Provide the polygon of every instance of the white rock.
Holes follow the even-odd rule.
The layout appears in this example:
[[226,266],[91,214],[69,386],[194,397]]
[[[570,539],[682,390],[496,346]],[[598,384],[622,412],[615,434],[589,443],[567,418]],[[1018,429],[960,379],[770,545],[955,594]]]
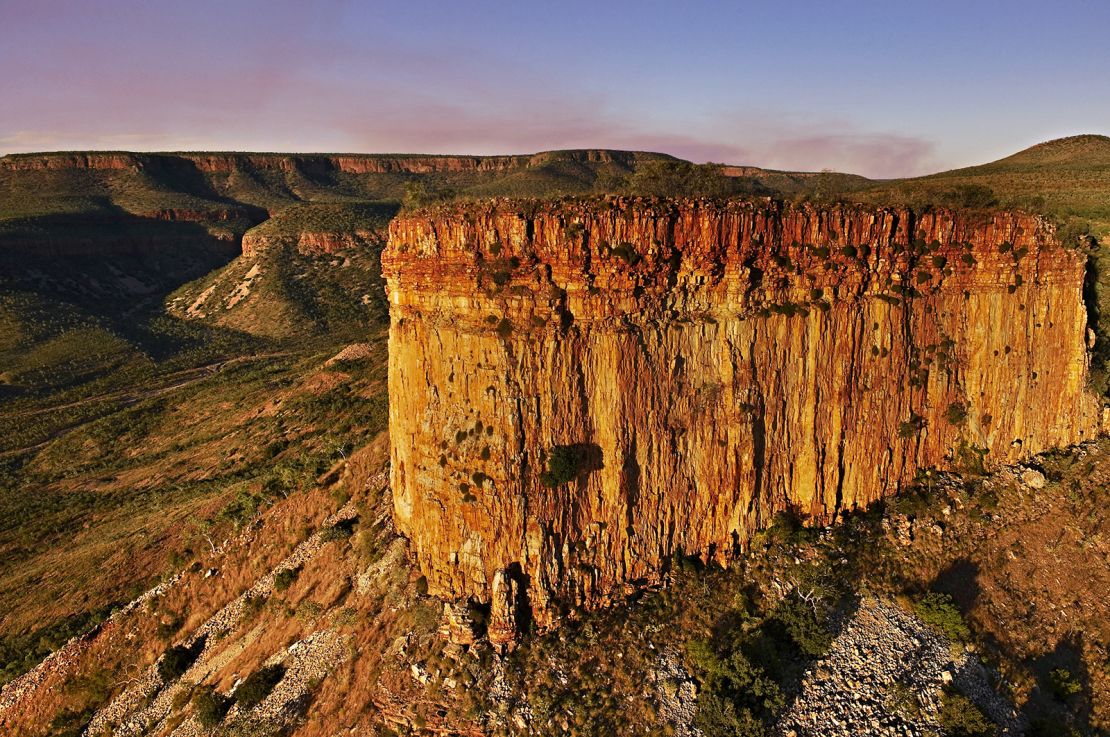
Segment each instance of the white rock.
[[1026,468],[1021,472],[1020,477],[1021,482],[1026,486],[1035,490],[1043,489],[1046,483],[1044,475],[1038,470],[1030,468]]

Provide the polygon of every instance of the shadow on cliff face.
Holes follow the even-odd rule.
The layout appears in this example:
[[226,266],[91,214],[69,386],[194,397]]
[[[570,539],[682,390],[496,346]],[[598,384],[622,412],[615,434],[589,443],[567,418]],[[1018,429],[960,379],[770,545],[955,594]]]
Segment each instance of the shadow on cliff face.
[[31,306],[22,319],[34,324],[45,339],[80,327],[94,326],[120,337],[157,362],[187,349],[244,343],[241,335],[171,318],[164,309],[165,298],[177,288],[231,262],[239,253],[238,241],[216,238],[200,223],[139,217],[118,210],[94,216],[52,215],[7,224],[0,235],[0,296]]
[[515,621],[519,632],[532,632],[534,621],[529,591],[531,580],[530,576],[524,573],[519,563],[513,563],[506,570],[507,575],[517,586],[516,598],[513,604]]
[[1096,248],[1090,251],[1086,264],[1082,292],[1087,314],[1087,327],[1095,337],[1090,351],[1091,359],[1091,386],[1100,395],[1105,395],[1110,387],[1110,338],[1107,334],[1102,321],[1103,315],[1102,300],[1110,300],[1110,276],[1102,266],[1101,261],[1107,257]]

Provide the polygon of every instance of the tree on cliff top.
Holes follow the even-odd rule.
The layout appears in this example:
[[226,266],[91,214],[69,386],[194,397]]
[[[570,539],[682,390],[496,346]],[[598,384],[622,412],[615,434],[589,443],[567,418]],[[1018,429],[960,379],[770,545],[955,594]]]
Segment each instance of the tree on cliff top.
[[662,160],[645,162],[628,179],[625,187],[630,194],[641,196],[656,196],[667,197],[726,196],[740,193],[743,188],[741,181],[723,174],[721,165],[711,163],[700,165],[684,161],[671,161]]

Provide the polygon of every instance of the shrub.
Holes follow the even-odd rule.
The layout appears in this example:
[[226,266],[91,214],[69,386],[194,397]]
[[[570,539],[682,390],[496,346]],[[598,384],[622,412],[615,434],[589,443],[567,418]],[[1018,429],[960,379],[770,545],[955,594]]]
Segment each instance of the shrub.
[[941,204],[951,207],[980,208],[987,208],[996,205],[998,201],[992,189],[983,185],[969,184],[963,184],[938,194],[938,199]]
[[231,705],[232,701],[217,691],[211,686],[202,686],[193,694],[192,701],[193,709],[200,724],[209,730],[221,723],[226,715]]
[[898,431],[899,438],[910,438],[916,436],[925,425],[925,419],[915,413],[911,412],[910,419],[899,424]]
[[707,689],[698,696],[696,708],[695,721],[697,726],[706,737],[763,737],[769,733],[766,724],[753,714],[750,708],[743,706],[738,707],[735,702],[723,695]]
[[301,571],[300,567],[284,569],[275,574],[273,582],[274,589],[279,592],[286,591],[296,581],[299,576]]
[[762,668],[747,657],[741,650],[738,643],[730,643],[723,647],[717,647],[705,640],[693,640],[687,643],[687,654],[703,686],[697,702],[696,723],[706,737],[761,737],[769,733],[768,726],[786,702],[781,688]]
[[858,254],[858,250],[853,246],[848,245],[841,248],[841,254],[848,258],[855,258]]
[[507,338],[511,335],[513,328],[512,322],[507,318],[502,318],[498,323],[496,327],[496,331],[499,336],[503,338]]
[[1051,671],[1048,676],[1048,683],[1053,695],[1061,701],[1065,701],[1070,697],[1080,693],[1082,690],[1082,686],[1078,679],[1066,668],[1058,668]]
[[963,425],[966,421],[968,417],[968,410],[965,404],[957,401],[950,404],[945,412],[945,418],[948,423],[955,426]]
[[964,475],[985,475],[987,471],[985,460],[986,456],[989,452],[988,448],[977,446],[962,440],[954,452],[954,469]]
[[817,540],[819,536],[819,530],[806,526],[804,516],[793,508],[777,511],[772,518],[771,524],[767,530],[767,536],[771,540],[788,545],[801,545],[811,543]]
[[938,715],[938,721],[941,728],[941,734],[945,737],[991,737],[997,733],[995,726],[991,723],[979,708],[965,696],[952,691],[945,691],[942,697],[942,703]]
[[579,448],[573,445],[554,446],[547,455],[546,469],[541,475],[540,480],[544,485],[552,488],[561,486],[577,478],[581,470],[582,462],[582,454]]
[[965,641],[969,639],[971,633],[964,620],[962,615],[950,595],[938,592],[929,592],[914,605],[914,609],[918,617],[928,625],[941,632],[954,641]]
[[621,259],[630,265],[636,264],[640,259],[639,253],[635,250],[635,246],[631,243],[622,241],[619,245],[611,249],[611,254]]
[[220,512],[220,516],[238,527],[253,519],[258,513],[266,501],[264,497],[245,488],[241,488],[237,493],[234,499],[227,504]]
[[770,624],[778,629],[791,640],[800,652],[807,656],[817,658],[827,654],[833,640],[833,635],[818,616],[814,609],[796,596],[790,596],[781,601],[772,614]]
[[262,702],[272,691],[275,686],[283,679],[286,669],[282,664],[274,664],[259,669],[246,678],[233,693],[233,697],[243,710],[250,709]]
[[695,164],[684,161],[659,161],[646,161],[637,167],[635,172],[628,177],[624,187],[630,194],[644,196],[684,197],[725,196],[743,191],[745,183],[736,178],[727,176],[723,173],[721,165],[711,163]]
[[181,677],[196,661],[204,647],[204,640],[200,639],[191,648],[183,645],[178,645],[168,648],[158,663],[157,671],[164,682],[169,682]]
[[344,520],[324,529],[320,533],[320,541],[326,543],[336,541],[342,541],[350,539],[353,535],[357,518]]

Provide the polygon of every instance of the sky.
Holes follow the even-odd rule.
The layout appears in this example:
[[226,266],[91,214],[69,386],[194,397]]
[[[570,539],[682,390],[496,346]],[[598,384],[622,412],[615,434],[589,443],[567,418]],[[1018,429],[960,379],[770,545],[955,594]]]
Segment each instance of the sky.
[[836,169],[877,177],[908,176],[994,160],[1040,141],[1080,133],[1110,133],[1110,0],[815,1],[731,2],[426,1],[372,2],[257,0],[0,0],[0,153],[72,149],[396,152],[487,154],[593,147],[663,151],[688,159],[796,170]]

